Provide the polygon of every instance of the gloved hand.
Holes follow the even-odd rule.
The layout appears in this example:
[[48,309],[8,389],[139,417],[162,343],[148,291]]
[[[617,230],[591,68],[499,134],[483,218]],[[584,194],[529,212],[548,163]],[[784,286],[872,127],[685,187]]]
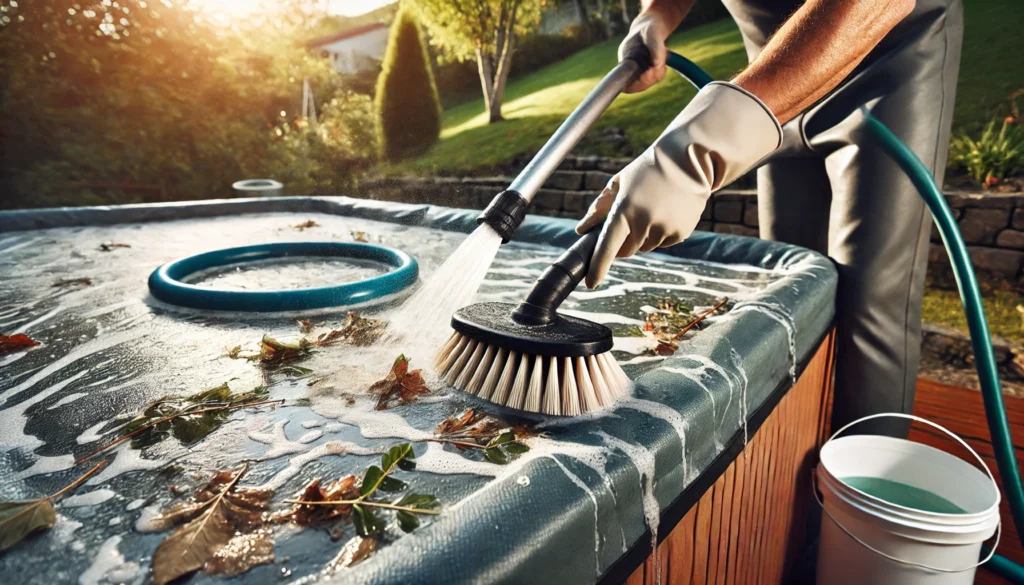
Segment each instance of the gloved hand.
[[782,141],[782,130],[776,118],[760,100],[742,88],[727,82],[712,82],[703,88],[675,119],[654,144],[613,178],[576,227],[577,233],[583,234],[598,225],[608,216],[592,257],[585,283],[590,289],[598,286],[604,278],[613,259],[676,244],[692,233],[712,192],[732,182],[778,148]]
[[666,74],[667,49],[665,42],[676,26],[669,22],[669,17],[656,9],[642,13],[632,21],[626,37],[620,45],[618,51],[620,61],[637,52],[644,50],[649,54],[651,61],[651,66],[636,80],[626,87],[625,93],[634,93],[643,91],[663,79]]

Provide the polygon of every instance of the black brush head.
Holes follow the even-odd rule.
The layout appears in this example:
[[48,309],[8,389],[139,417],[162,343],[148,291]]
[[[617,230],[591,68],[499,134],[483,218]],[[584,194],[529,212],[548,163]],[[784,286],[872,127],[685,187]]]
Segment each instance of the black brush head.
[[611,330],[604,325],[578,318],[559,314],[552,322],[541,325],[527,325],[517,322],[512,316],[518,305],[509,303],[487,302],[468,306],[458,310],[452,317],[451,325],[454,330],[473,339],[508,350],[535,355],[562,357],[576,357],[596,355],[611,350],[613,346],[613,335]]

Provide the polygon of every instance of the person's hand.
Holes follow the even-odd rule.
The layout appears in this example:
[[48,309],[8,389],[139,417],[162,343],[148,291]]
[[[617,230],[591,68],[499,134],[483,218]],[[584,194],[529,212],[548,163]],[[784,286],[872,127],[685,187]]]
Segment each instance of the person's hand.
[[728,82],[714,82],[704,87],[654,144],[613,178],[576,227],[576,232],[582,234],[596,228],[607,216],[589,266],[585,284],[592,289],[602,282],[614,258],[626,257],[679,243],[692,233],[712,192],[733,181],[779,147],[782,140],[781,125],[759,98]]
[[632,22],[626,37],[619,47],[618,54],[620,61],[637,51],[645,48],[650,55],[651,67],[644,71],[639,78],[624,89],[625,93],[634,93],[643,91],[663,79],[666,74],[666,63],[667,55],[666,40],[675,27],[669,22],[669,17],[660,11],[650,10],[639,15]]

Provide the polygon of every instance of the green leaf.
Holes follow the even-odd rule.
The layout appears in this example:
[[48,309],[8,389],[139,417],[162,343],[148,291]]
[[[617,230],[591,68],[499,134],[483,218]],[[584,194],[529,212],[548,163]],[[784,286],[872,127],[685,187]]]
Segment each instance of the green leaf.
[[497,464],[503,465],[508,463],[508,457],[500,448],[496,447],[485,449],[484,454],[485,458],[490,461]]
[[0,551],[7,550],[34,532],[46,530],[54,526],[56,519],[55,509],[47,498],[38,500],[24,500],[0,502]]
[[[384,457],[389,458],[392,463],[396,464],[398,468],[404,471],[411,471],[415,469],[415,456],[410,443],[405,443],[393,446]],[[390,467],[385,465],[385,468]]]
[[366,496],[372,493],[377,487],[384,475],[383,470],[376,466],[370,466],[365,473],[360,488],[360,493],[362,496]]
[[358,504],[354,504],[353,509],[355,513],[354,522],[358,534],[365,537],[380,534],[383,530],[383,525],[370,508]]
[[409,493],[396,502],[395,505],[419,509],[432,509],[439,506],[439,502],[435,496],[427,494]]
[[513,431],[509,430],[505,430],[491,440],[487,445],[488,448],[497,446],[501,445],[515,441],[515,435]]
[[286,365],[281,367],[280,367],[278,371],[300,377],[308,376],[314,374],[312,369],[295,365]]
[[418,517],[412,513],[405,511],[399,511],[395,514],[400,527],[404,532],[408,533],[414,530],[420,525],[420,521]]
[[397,467],[404,471],[414,471],[416,467],[416,462],[415,458],[410,451],[410,454],[397,462]]
[[516,442],[512,442],[504,445],[503,447],[506,452],[513,455],[518,455],[529,451],[530,447],[522,443]]
[[386,492],[396,492],[405,489],[407,486],[405,482],[389,476],[384,476],[378,488],[380,490]]

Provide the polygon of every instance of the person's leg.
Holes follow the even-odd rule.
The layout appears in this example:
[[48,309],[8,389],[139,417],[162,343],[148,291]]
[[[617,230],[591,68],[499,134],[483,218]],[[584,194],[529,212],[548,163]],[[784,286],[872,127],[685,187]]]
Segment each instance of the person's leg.
[[[864,416],[882,412],[912,412],[921,337],[921,304],[927,264],[931,219],[920,195],[903,173],[863,131],[861,106],[865,106],[919,156],[941,183],[945,167],[959,59],[962,24],[959,1],[950,0],[944,10],[933,12],[932,18],[915,23],[917,28],[902,47],[865,68],[808,114],[804,124],[812,149],[824,154],[833,192],[828,253],[836,261],[840,276],[837,310],[838,332],[832,429]],[[866,423],[852,432],[905,436],[910,427],[908,422],[891,419]]]
[[828,226],[831,190],[823,159],[814,153],[807,156],[778,158],[758,169],[757,176],[759,231],[762,239],[779,241],[804,247],[825,253],[827,249]]

